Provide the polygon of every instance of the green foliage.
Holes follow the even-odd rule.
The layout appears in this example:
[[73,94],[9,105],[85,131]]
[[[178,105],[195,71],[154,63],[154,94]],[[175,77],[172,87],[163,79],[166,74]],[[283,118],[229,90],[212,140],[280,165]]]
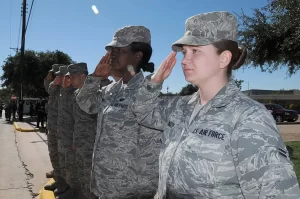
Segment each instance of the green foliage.
[[294,169],[296,173],[299,184],[300,182],[300,157],[299,159],[300,155],[300,142],[299,141],[295,141],[291,142],[286,142],[286,146],[292,147],[293,151],[292,161],[294,165]]
[[262,71],[272,72],[284,65],[287,69],[287,74],[290,76],[296,73],[300,68],[300,44],[299,40],[300,36],[300,0],[269,0],[267,5],[261,8],[253,9],[253,16],[248,16],[243,13],[239,16],[241,23],[239,35],[240,35],[240,41],[249,50],[247,63],[255,67],[260,67]]
[[[43,81],[53,64],[69,64],[74,63],[70,57],[70,56],[60,51],[54,51],[38,52],[31,50],[27,50],[29,51],[25,51],[24,62],[23,75],[22,79],[23,87],[23,96],[32,97],[42,97],[47,95],[43,86]],[[15,95],[19,96],[20,90],[20,74],[19,70],[20,60],[20,52],[14,56],[9,56],[4,62],[2,66],[3,74],[0,79],[3,80],[2,86],[11,88],[11,89]]]
[[241,91],[242,87],[242,82],[243,84],[244,80],[238,80],[236,79],[234,80],[237,85],[237,86]]
[[1,89],[0,90],[0,105],[1,103],[5,103],[9,101],[10,101],[12,94],[13,96],[13,91],[9,88],[3,88]]
[[181,91],[179,93],[180,96],[191,95],[195,92],[199,91],[198,90],[198,87],[191,84],[189,84],[187,85],[181,89]]

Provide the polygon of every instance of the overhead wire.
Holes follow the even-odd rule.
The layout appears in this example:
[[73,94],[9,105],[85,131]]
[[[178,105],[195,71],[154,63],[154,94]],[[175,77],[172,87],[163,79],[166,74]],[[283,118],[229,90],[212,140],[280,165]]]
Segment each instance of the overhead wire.
[[29,14],[26,26],[25,30],[25,34],[27,32],[27,28],[29,23],[32,11],[32,10],[35,0],[32,0]]
[[10,47],[10,57],[11,55],[11,31],[12,17],[12,1],[10,1],[10,45],[9,43]]
[[[21,34],[21,25],[22,25],[22,13],[20,17],[20,23],[19,23],[19,35],[18,35],[17,49],[19,49],[20,34]],[[22,10],[22,9],[21,9]],[[22,11],[21,12],[22,12]]]

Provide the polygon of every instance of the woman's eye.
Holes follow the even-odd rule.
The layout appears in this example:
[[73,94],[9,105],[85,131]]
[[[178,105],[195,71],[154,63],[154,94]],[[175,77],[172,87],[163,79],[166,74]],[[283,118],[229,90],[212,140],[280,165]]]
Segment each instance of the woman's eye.
[[184,51],[182,51],[182,54],[185,55],[187,53]]

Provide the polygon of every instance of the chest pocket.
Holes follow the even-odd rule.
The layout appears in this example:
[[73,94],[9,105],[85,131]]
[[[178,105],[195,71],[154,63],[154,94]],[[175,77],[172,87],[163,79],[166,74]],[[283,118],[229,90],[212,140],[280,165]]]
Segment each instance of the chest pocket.
[[192,156],[194,160],[195,159],[199,161],[207,159],[216,162],[220,162],[222,159],[224,153],[225,147],[225,140],[223,140],[202,135],[192,134],[190,134],[186,140],[185,139],[183,147],[187,155]]

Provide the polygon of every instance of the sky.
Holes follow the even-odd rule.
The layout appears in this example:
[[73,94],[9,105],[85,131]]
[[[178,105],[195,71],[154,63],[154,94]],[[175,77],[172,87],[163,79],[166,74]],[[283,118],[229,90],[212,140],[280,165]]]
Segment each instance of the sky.
[[[264,6],[268,0],[212,0],[208,1],[200,0],[187,0],[183,1],[167,0],[154,0],[150,1],[140,0],[117,0],[113,1],[93,0],[53,0],[49,1],[41,0],[35,0],[26,35],[26,40],[25,49],[40,51],[53,50],[60,50],[70,55],[73,60],[79,62],[86,62],[88,65],[89,72],[93,72],[100,59],[106,52],[104,48],[112,39],[113,35],[117,29],[129,25],[143,25],[150,29],[151,33],[153,53],[150,61],[154,62],[157,68],[171,51],[171,45],[184,34],[186,19],[194,15],[206,12],[217,11],[227,11],[235,13],[241,13],[242,9],[247,15],[252,15],[252,9]],[[285,67],[271,74],[249,67],[245,67],[240,69],[234,73],[235,78],[244,80],[241,90],[254,89],[300,89],[300,72],[290,77],[287,76]],[[22,0],[1,0],[0,13],[0,61],[1,65],[9,55],[14,55],[16,51],[9,49],[20,47],[20,38],[18,44],[20,22],[21,6]],[[171,75],[164,83],[163,92],[166,92],[168,86],[170,92],[179,92],[187,83],[184,78],[180,64],[183,55],[178,55],[177,63]],[[92,5],[96,5],[99,11],[97,16],[92,10]],[[29,12],[32,0],[27,0],[29,14]],[[0,76],[3,72],[1,67]]]

